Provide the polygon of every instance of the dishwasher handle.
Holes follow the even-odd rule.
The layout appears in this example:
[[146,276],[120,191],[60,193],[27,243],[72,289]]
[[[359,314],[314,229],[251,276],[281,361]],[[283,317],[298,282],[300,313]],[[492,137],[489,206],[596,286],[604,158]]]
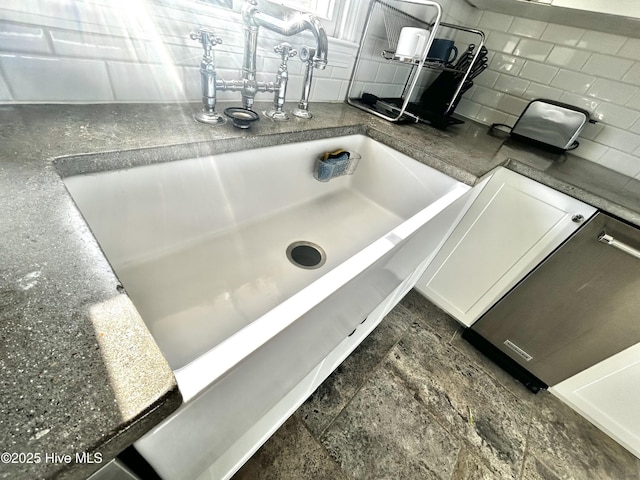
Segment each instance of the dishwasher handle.
[[604,231],[598,235],[598,241],[606,244],[622,251],[640,260],[640,250],[637,249],[627,244],[616,239]]

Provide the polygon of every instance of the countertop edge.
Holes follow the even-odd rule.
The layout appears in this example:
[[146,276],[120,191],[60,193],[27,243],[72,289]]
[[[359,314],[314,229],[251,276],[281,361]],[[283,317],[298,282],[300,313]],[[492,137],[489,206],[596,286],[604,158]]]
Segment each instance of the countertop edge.
[[174,385],[145,410],[125,424],[123,424],[121,429],[114,431],[109,438],[96,444],[91,453],[102,453],[102,462],[98,464],[72,464],[59,472],[52,477],[61,480],[72,480],[77,479],[79,475],[88,477],[97,471],[153,428],[158,425],[182,405],[182,396],[177,386]]
[[640,214],[615,202],[564,181],[531,166],[510,157],[504,164],[505,167],[515,172],[525,176],[549,187],[566,194],[629,223],[636,225],[640,225]]

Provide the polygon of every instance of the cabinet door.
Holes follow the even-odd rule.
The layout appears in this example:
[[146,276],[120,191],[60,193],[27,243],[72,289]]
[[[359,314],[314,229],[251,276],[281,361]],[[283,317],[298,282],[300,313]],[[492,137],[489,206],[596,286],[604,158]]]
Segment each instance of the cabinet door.
[[636,344],[550,388],[549,391],[569,405],[634,454],[640,458],[640,391],[640,344]]
[[481,191],[416,285],[416,289],[463,324],[470,326],[512,287],[566,239],[589,217],[595,213],[596,209],[579,201],[514,172],[501,167],[496,170],[488,181],[480,185]]

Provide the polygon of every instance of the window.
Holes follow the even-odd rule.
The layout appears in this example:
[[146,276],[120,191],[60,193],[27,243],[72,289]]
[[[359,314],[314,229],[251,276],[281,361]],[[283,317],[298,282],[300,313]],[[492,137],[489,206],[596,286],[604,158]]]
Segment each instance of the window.
[[335,0],[276,0],[276,2],[298,10],[311,13],[321,18],[328,19],[332,19],[333,14],[334,12]]

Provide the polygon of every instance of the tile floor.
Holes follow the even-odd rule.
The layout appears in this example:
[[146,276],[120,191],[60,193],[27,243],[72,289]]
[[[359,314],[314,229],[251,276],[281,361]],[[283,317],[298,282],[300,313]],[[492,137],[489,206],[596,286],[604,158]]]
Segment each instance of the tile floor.
[[640,479],[640,461],[546,391],[534,395],[477,352],[460,337],[461,329],[456,322],[416,292],[412,290],[348,359],[337,369],[232,479],[237,480],[325,480],[499,479],[537,480],[582,479],[613,480]]

